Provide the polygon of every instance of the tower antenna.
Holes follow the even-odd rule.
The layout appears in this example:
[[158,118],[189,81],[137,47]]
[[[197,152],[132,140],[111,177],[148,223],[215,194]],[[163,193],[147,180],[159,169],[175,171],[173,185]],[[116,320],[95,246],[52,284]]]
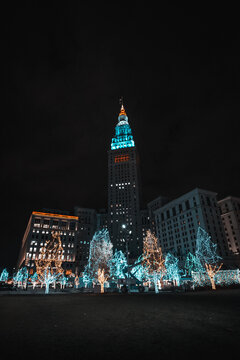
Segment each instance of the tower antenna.
[[121,96],[119,100],[119,104],[122,105],[123,105],[123,96]]

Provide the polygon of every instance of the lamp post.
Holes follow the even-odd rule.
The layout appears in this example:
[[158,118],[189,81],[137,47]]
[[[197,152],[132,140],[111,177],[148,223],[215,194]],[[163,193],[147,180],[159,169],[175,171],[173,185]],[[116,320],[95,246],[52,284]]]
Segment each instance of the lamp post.
[[126,245],[126,249],[127,261],[128,273],[127,271],[128,275],[127,283],[128,287],[128,291],[130,294],[130,278],[129,273],[130,275],[129,270],[129,258],[128,243],[128,239],[126,227],[128,227],[124,224],[122,224],[122,229],[124,229],[126,234],[126,241],[125,239]]

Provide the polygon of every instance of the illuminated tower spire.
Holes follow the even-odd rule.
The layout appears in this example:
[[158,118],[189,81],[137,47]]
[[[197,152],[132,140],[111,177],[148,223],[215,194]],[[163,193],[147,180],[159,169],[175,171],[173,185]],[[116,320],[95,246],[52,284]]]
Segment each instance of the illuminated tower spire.
[[126,116],[126,114],[123,104],[121,106],[121,110],[119,114],[119,116],[124,115]]
[[130,126],[128,122],[128,118],[121,99],[121,107],[120,112],[118,118],[118,123],[116,127],[115,128],[115,136],[113,139],[112,137],[111,150],[121,149],[120,148],[134,147],[135,145],[133,138],[132,133]]

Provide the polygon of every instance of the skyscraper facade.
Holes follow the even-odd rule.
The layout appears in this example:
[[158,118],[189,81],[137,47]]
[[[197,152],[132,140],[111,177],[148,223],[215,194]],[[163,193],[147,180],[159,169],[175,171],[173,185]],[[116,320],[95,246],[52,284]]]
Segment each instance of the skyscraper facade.
[[200,226],[206,230],[211,237],[212,241],[217,244],[218,253],[224,260],[226,263],[229,253],[226,244],[224,230],[222,225],[220,211],[217,202],[217,193],[197,188],[171,201],[154,211],[156,227],[156,231],[162,250],[166,253],[169,251],[175,254],[180,260],[184,260],[188,252],[195,253],[196,247],[196,238],[198,227]]
[[128,117],[122,104],[118,118],[118,122],[115,128],[115,136],[112,140],[111,144],[111,148],[108,152],[108,226],[111,240],[115,248],[125,252],[127,247],[130,260],[138,257],[142,250],[142,239],[140,227],[140,209],[138,157],[133,137],[131,128],[128,122]]
[[221,217],[223,224],[226,237],[226,242],[229,250],[232,254],[236,256],[236,259],[238,259],[238,263],[240,263],[240,198],[235,197],[229,196],[217,202],[219,206],[221,211]]

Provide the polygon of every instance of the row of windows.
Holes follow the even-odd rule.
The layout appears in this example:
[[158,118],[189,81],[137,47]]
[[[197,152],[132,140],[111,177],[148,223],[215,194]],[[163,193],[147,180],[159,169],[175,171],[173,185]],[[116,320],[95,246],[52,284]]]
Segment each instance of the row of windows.
[[69,223],[65,221],[52,220],[48,219],[35,218],[34,221],[34,227],[39,227],[57,229],[65,229],[76,230],[76,226],[77,226],[76,222],[71,222]]

